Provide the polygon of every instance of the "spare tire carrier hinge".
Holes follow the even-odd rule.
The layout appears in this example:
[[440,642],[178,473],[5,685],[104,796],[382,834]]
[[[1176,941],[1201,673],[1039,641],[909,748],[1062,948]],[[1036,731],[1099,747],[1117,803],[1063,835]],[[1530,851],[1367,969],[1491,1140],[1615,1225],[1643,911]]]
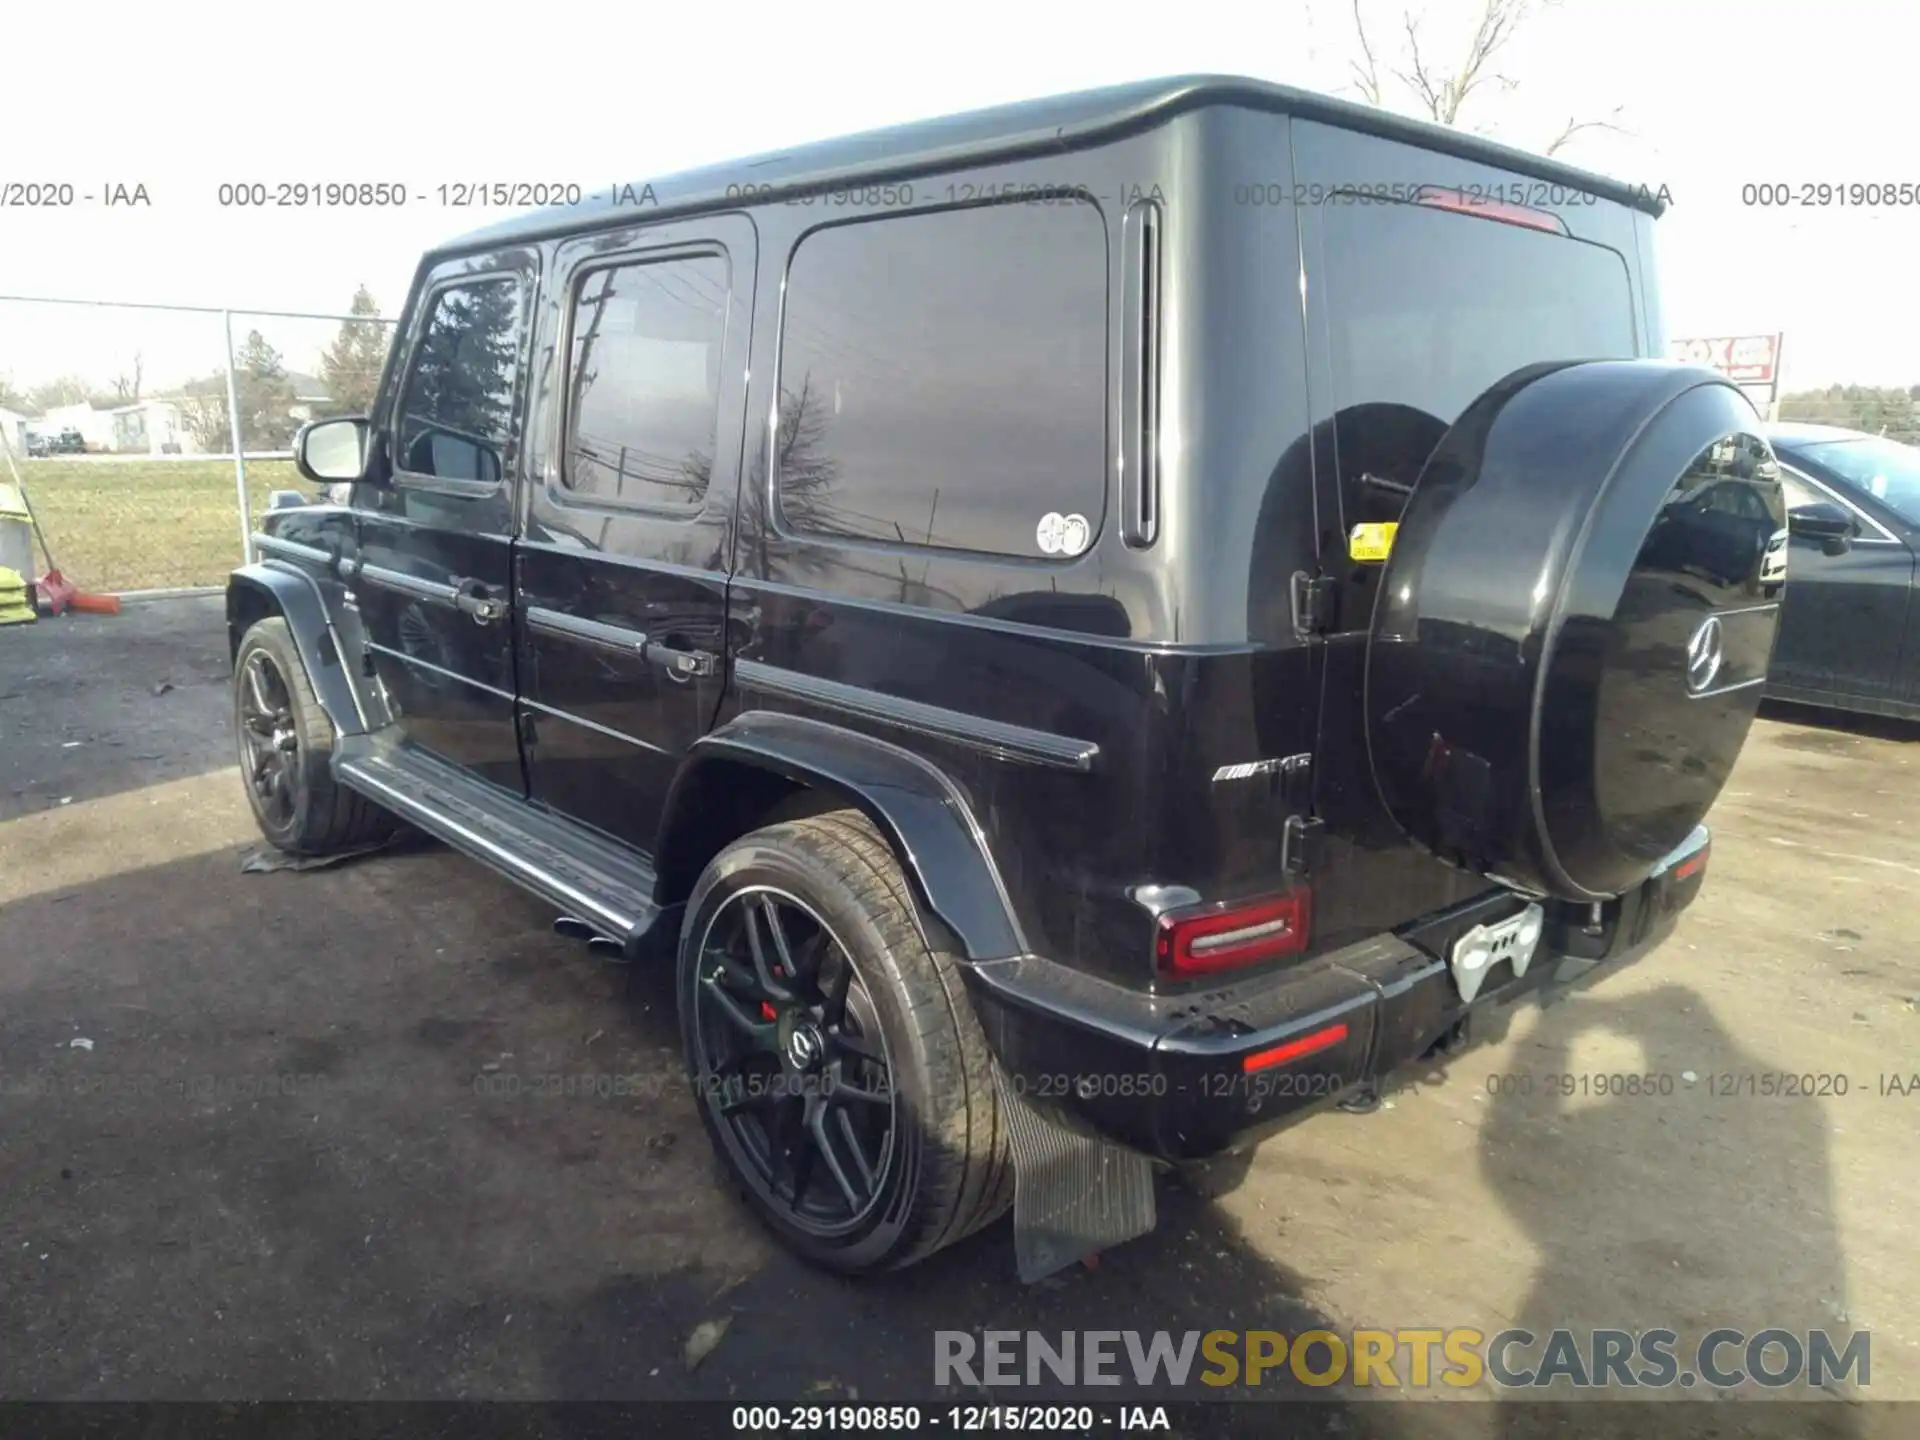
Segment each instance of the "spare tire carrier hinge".
[[1323,839],[1324,823],[1321,819],[1296,813],[1286,820],[1283,831],[1282,870],[1289,875],[1307,875],[1315,870]]
[[1296,634],[1303,637],[1325,633],[1332,628],[1334,603],[1336,592],[1332,577],[1295,571],[1291,578],[1292,618]]

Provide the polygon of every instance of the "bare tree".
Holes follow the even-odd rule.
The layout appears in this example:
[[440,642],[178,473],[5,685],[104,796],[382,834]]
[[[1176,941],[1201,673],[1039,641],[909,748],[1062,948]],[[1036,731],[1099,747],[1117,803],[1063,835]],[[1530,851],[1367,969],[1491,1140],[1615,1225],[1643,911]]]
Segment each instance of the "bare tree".
[[[1423,46],[1419,22],[1412,11],[1402,11],[1401,24],[1405,39],[1405,63],[1389,72],[1414,98],[1430,120],[1448,126],[1459,126],[1468,100],[1489,88],[1511,92],[1519,83],[1498,68],[1498,58],[1516,32],[1541,10],[1555,6],[1559,0],[1484,0],[1471,37],[1456,63],[1448,64],[1434,55],[1430,46]],[[1360,0],[1350,0],[1360,59],[1350,62],[1354,88],[1363,100],[1376,106],[1384,104],[1380,62],[1368,29]],[[1625,108],[1617,106],[1606,119],[1582,119],[1572,115],[1544,151],[1553,155],[1582,132],[1595,129],[1622,130],[1618,121]]]
[[1605,120],[1578,121],[1576,117],[1570,116],[1561,131],[1546,147],[1543,153],[1550,156],[1555,154],[1579,132],[1589,129],[1604,129],[1624,133],[1624,128],[1617,123],[1624,110],[1624,106],[1616,106]]
[[1384,103],[1377,61],[1369,42],[1361,9],[1361,0],[1351,0],[1355,30],[1363,61],[1350,62],[1355,78],[1356,87],[1366,103],[1379,107]]
[[143,380],[143,356],[141,352],[136,351],[133,357],[132,374],[130,378],[124,371],[115,378],[113,382],[115,397],[122,403],[136,402],[140,399]]

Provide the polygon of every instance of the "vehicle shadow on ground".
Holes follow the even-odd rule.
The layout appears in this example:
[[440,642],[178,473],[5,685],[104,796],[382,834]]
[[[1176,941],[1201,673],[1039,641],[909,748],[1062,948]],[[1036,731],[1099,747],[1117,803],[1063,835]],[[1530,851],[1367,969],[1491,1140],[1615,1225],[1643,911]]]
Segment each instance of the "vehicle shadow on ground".
[[[1863,1409],[1858,1375],[1823,1392],[1800,1383],[1770,1391],[1751,1382],[1724,1396],[1678,1378],[1693,1369],[1700,1339],[1719,1326],[1746,1332],[1824,1330],[1841,1353],[1852,1333],[1825,1118],[1817,1100],[1750,1094],[1746,1084],[1778,1069],[1720,1027],[1703,997],[1681,984],[1625,995],[1608,993],[1603,971],[1548,1002],[1488,1013],[1475,1039],[1499,1044],[1524,1014],[1533,1021],[1488,1096],[1478,1149],[1484,1183],[1524,1233],[1537,1260],[1530,1285],[1508,1324],[1533,1336],[1504,1348],[1508,1371],[1541,1376],[1552,1331],[1570,1330],[1588,1367],[1594,1329],[1673,1330],[1676,1374],[1665,1386],[1576,1388],[1565,1379],[1533,1386],[1496,1384],[1497,1404],[1357,1406],[1362,1418],[1385,1418],[1399,1436],[1477,1434],[1508,1440],[1547,1435],[1640,1437],[1702,1434],[1845,1440],[1898,1433],[1898,1413]],[[1240,1152],[1205,1166],[1205,1183],[1214,1194],[1236,1188],[1256,1161]],[[1623,1094],[1605,1078],[1628,1070],[1672,1078],[1671,1093]],[[1464,1058],[1420,1071],[1433,1084],[1464,1078],[1474,1062]],[[1639,1061],[1597,1070],[1587,1058],[1596,1044]],[[1748,1366],[1744,1346],[1724,1346],[1712,1354],[1720,1369]],[[1404,1107],[1425,1103],[1399,1082],[1388,1087]],[[1770,1106],[1765,1126],[1752,1124],[1755,1105]],[[1744,1177],[1736,1193],[1725,1188],[1730,1168]],[[1763,1363],[1778,1368],[1786,1355],[1774,1348]],[[1636,1354],[1628,1369],[1649,1369]]]
[[[723,1399],[746,1402],[936,1399],[934,1333],[941,1330],[1299,1330],[1333,1327],[1303,1296],[1302,1278],[1263,1254],[1205,1199],[1166,1185],[1157,1233],[1036,1288],[1018,1283],[1006,1221],[910,1271],[857,1283],[808,1268],[778,1249],[723,1186],[681,1071],[668,974],[619,972],[550,933],[551,912],[447,850],[413,845],[337,870],[244,875],[224,833],[209,853],[10,899],[0,875],[0,929],[15,947],[0,975],[0,1121],[9,1178],[0,1202],[0,1334],[11,1397],[79,1399]],[[987,1396],[955,1388],[952,1400],[1124,1400],[1136,1389],[1069,1390],[1056,1384]],[[1242,1397],[1321,1398],[1279,1371]],[[724,1334],[695,1367],[686,1358],[695,1327],[725,1322]],[[1202,1399],[1235,1395],[1189,1383]],[[1314,1408],[1331,1425],[1343,1406]]]
[[[18,946],[0,977],[0,1123],[10,1177],[0,1205],[0,1319],[11,1396],[96,1399],[323,1398],[983,1402],[1143,1399],[1134,1386],[939,1392],[933,1382],[936,1331],[1342,1330],[1310,1300],[1304,1275],[1192,1187],[1163,1181],[1157,1232],[1034,1288],[1017,1281],[1006,1221],[907,1272],[855,1282],[814,1271],[775,1247],[724,1186],[681,1073],[669,975],[611,970],[550,933],[551,912],[447,850],[416,846],[336,871],[242,876],[229,848],[0,904],[0,929]],[[1557,1109],[1534,1096],[1488,1115],[1486,1177],[1546,1259],[1517,1323],[1542,1333],[1558,1325],[1837,1326],[1819,1300],[1844,1301],[1824,1136],[1814,1109],[1783,1107],[1742,1196],[1701,1192],[1693,1150],[1738,1144],[1733,1113],[1621,1100]],[[1696,996],[1675,986],[1642,998],[1581,997],[1545,1015],[1527,1059],[1540,1073],[1569,1070],[1576,1038],[1595,1028],[1642,1039],[1650,1068],[1738,1072],[1765,1068],[1717,1029]],[[1552,1433],[1554,1407],[1377,1403],[1271,1371],[1257,1387],[1186,1386],[1177,1398],[1315,1401],[1286,1415],[1285,1432],[1395,1437]],[[1811,1432],[1802,1411],[1782,1433],[1849,1435],[1839,1409]],[[1594,1226],[1566,1197],[1576,1187],[1617,1220]],[[693,1367],[686,1347],[697,1326],[725,1327]],[[1739,1276],[1756,1302],[1715,1309]]]
[[[1164,1178],[1158,1190],[1159,1225],[1153,1234],[1029,1287],[1016,1278],[1010,1220],[1005,1220],[905,1271],[852,1280],[822,1272],[766,1244],[755,1244],[761,1262],[720,1297],[682,1309],[684,1325],[703,1315],[728,1317],[726,1337],[711,1359],[690,1374],[678,1363],[657,1377],[622,1364],[636,1319],[655,1305],[659,1277],[631,1276],[603,1285],[584,1300],[575,1341],[549,1358],[551,1389],[559,1394],[633,1398],[661,1395],[925,1401],[932,1396],[961,1403],[1104,1402],[1144,1398],[1325,1400],[1327,1392],[1303,1385],[1282,1369],[1266,1373],[1257,1386],[1208,1387],[1197,1382],[1207,1363],[1197,1355],[1186,1387],[1136,1386],[1119,1344],[1121,1383],[1108,1387],[1066,1386],[1042,1370],[1036,1383],[1010,1388],[936,1384],[935,1337],[938,1332],[1041,1331],[1056,1348],[1062,1332],[1141,1331],[1275,1330],[1289,1334],[1334,1327],[1331,1318],[1304,1301],[1304,1279],[1251,1247],[1232,1220],[1190,1187]],[[626,1014],[638,1044],[676,1045],[671,976],[656,970],[630,976]],[[712,1156],[697,1118],[689,1114],[688,1144],[699,1149],[696,1182],[724,1232],[758,1229]],[[1305,1420],[1340,1431],[1345,1406],[1318,1402]]]
[[[1481,1174],[1539,1256],[1531,1288],[1514,1314],[1513,1326],[1539,1338],[1509,1351],[1514,1367],[1540,1373],[1550,1331],[1574,1329],[1584,1356],[1592,1328],[1672,1329],[1678,1382],[1639,1394],[1614,1386],[1575,1397],[1564,1382],[1533,1392],[1544,1399],[1704,1401],[1707,1379],[1688,1386],[1702,1336],[1721,1326],[1746,1332],[1824,1330],[1843,1351],[1852,1330],[1823,1102],[1752,1094],[1746,1083],[1777,1068],[1721,1027],[1703,996],[1681,984],[1628,993],[1579,986],[1542,1010],[1514,1056],[1512,1075],[1523,1083],[1493,1088],[1480,1134]],[[1738,1398],[1801,1401],[1740,1406],[1738,1434],[1851,1440],[1865,1433],[1860,1407],[1835,1400],[1847,1386],[1811,1389],[1804,1382],[1772,1391],[1751,1382],[1737,1389]],[[1635,1074],[1671,1077],[1671,1093],[1626,1093],[1581,1057],[1597,1044],[1608,1054],[1639,1052]],[[1648,1434],[1637,1406],[1617,1405],[1581,1424],[1581,1434]],[[1530,1435],[1539,1409],[1503,1404],[1501,1435]],[[1712,1356],[1722,1370],[1748,1365],[1744,1346],[1726,1346]],[[1725,1405],[1687,1404],[1689,1416],[1726,1425]],[[1753,1125],[1753,1106],[1769,1106],[1765,1125]],[[1725,1186],[1730,1168],[1742,1176],[1736,1192]],[[1763,1363],[1780,1367],[1785,1353],[1774,1349]]]

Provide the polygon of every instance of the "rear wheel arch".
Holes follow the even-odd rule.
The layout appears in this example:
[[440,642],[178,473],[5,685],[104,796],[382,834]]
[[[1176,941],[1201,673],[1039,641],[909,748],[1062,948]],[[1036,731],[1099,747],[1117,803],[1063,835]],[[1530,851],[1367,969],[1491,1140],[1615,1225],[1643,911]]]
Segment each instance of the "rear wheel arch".
[[696,744],[672,787],[656,848],[661,905],[682,904],[690,895],[709,861],[735,839],[769,825],[850,808],[866,816],[886,842],[906,878],[925,942],[975,961],[1024,953],[1025,941],[964,801],[929,762],[869,736],[793,716],[751,711]]

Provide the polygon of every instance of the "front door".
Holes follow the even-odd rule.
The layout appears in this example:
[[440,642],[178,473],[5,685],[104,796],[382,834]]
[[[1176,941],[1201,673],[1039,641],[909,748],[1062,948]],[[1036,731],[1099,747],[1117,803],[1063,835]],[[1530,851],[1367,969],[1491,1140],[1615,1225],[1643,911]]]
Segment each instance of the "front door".
[[402,343],[402,358],[380,427],[391,458],[391,484],[359,488],[359,568],[353,585],[373,662],[405,739],[517,793],[525,788],[515,728],[511,588],[514,485],[530,300],[538,271],[532,252],[514,251],[444,264],[428,275]]
[[736,215],[641,227],[564,244],[555,258],[557,305],[540,340],[563,364],[555,384],[544,388],[535,425],[540,451],[518,563],[521,692],[528,771],[533,799],[647,853],[653,852],[668,791],[686,751],[711,724],[724,690],[730,535],[742,440],[755,259],[754,227]]
[[1794,692],[1796,698],[1883,701],[1905,699],[1897,682],[1916,560],[1906,544],[1834,491],[1783,467],[1782,482],[1789,510],[1814,503],[1839,504],[1855,518],[1856,534],[1843,553],[1827,555],[1821,541],[1802,536],[1790,537],[1780,625],[1768,678],[1777,692]]

